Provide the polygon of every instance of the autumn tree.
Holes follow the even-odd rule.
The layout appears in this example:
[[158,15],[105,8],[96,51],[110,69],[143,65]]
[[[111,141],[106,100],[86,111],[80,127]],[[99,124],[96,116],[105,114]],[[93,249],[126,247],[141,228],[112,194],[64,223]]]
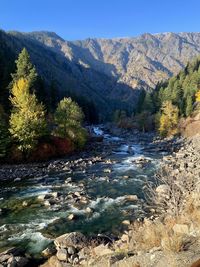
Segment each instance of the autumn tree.
[[161,110],[160,123],[159,131],[162,136],[164,136],[173,135],[177,133],[177,128],[179,115],[179,111],[177,106],[173,105],[171,101],[165,101],[162,106]]
[[29,81],[23,78],[22,78],[14,83],[12,90],[12,95],[10,98],[12,105],[12,111],[10,119],[10,132],[13,138],[17,141],[19,150],[21,150],[25,155],[31,151],[36,145],[40,137],[46,134],[46,130],[45,111],[43,105],[39,103],[34,93],[30,94],[30,88]]
[[84,117],[84,115],[81,109],[76,102],[72,101],[72,99],[70,98],[63,98],[59,103],[56,110],[54,115],[54,119],[56,126],[54,130],[53,131],[53,135],[64,138],[68,138],[73,141],[76,146],[79,147],[83,147],[86,141],[86,132],[84,128],[83,129],[82,124]]
[[200,102],[200,90],[198,90],[195,96],[196,96],[196,102]]

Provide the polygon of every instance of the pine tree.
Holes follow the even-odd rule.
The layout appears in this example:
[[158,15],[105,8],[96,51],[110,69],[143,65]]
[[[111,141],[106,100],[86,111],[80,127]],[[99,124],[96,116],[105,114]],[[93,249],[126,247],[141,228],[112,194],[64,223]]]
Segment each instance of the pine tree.
[[186,103],[186,116],[190,116],[193,110],[193,101],[191,96],[187,96]]
[[52,133],[56,136],[64,138],[68,138],[74,142],[77,147],[83,147],[86,141],[86,132],[84,128],[82,126],[84,115],[80,107],[70,98],[64,98],[64,99],[60,101],[55,112],[54,116],[55,124],[57,125]]
[[13,80],[12,81],[12,85],[21,78],[27,79],[29,83],[29,87],[32,88],[38,76],[35,68],[31,62],[30,57],[26,48],[23,48],[23,49],[19,55],[17,60],[15,62],[17,67],[16,72],[11,75]]
[[10,138],[8,128],[8,126],[4,117],[4,113],[2,108],[0,105],[0,158],[2,158],[6,156],[7,150],[10,142]]
[[151,95],[148,91],[145,96],[144,101],[142,107],[143,111],[146,111],[152,113],[154,110],[154,106]]

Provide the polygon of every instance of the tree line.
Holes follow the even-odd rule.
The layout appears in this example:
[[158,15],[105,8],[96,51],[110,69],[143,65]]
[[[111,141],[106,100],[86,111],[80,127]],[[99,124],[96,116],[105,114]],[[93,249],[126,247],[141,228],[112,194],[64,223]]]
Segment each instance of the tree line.
[[15,72],[11,74],[12,80],[9,85],[8,91],[9,107],[6,111],[2,104],[0,106],[0,157],[4,158],[8,153],[12,153],[12,146],[17,147],[18,150],[22,152],[24,158],[29,157],[30,153],[36,148],[40,139],[51,135],[62,138],[71,140],[77,149],[84,146],[87,138],[86,130],[82,126],[84,118],[84,113],[77,103],[70,98],[64,97],[56,106],[56,103],[52,103],[51,109],[55,104],[55,109],[53,113],[48,112],[44,104],[40,100],[38,96],[38,89],[40,82],[40,78],[37,73],[36,69],[33,65],[27,50],[24,48],[19,55],[16,61],[16,68]]
[[140,100],[136,111],[134,111],[131,117],[124,114],[124,111],[115,111],[115,120],[119,124],[123,121],[128,121],[128,125],[131,125],[136,127],[140,130],[146,131],[156,129],[162,136],[173,135],[178,132],[178,125],[181,118],[186,118],[192,115],[194,111],[199,108],[198,102],[200,102],[200,58],[196,58],[195,60],[190,63],[188,63],[186,67],[175,76],[166,81],[159,82],[154,89],[147,92],[143,91],[141,94]]

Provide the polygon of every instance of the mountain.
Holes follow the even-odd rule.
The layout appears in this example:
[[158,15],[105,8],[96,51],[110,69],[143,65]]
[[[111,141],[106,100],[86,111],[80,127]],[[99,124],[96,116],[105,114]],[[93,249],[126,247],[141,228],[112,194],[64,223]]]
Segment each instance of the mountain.
[[136,109],[141,89],[148,90],[155,87],[158,81],[165,80],[177,73],[192,59],[200,54],[200,33],[180,33],[144,34],[138,37],[132,38],[96,39],[89,39],[78,41],[66,41],[55,33],[42,31],[28,33],[10,32],[6,33],[2,31],[0,37],[0,42],[4,41],[11,51],[15,54],[19,52],[21,48],[25,46],[28,50],[35,65],[39,73],[47,82],[52,78],[57,81],[60,91],[77,95],[82,96],[94,102],[103,119],[108,119],[115,109],[125,109],[130,112]]

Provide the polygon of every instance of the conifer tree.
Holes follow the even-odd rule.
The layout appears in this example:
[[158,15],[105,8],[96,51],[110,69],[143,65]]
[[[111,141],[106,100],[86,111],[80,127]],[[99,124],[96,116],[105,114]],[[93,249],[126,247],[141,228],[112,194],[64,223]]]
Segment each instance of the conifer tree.
[[193,110],[193,101],[191,96],[187,96],[186,103],[186,116],[190,116]]
[[142,107],[143,111],[146,111],[152,113],[154,109],[154,107],[151,95],[149,92],[147,92],[144,99],[143,105]]
[[5,119],[3,109],[0,105],[0,158],[6,157],[5,156],[10,142],[10,138],[8,128],[8,126]]
[[20,54],[19,54],[18,58],[15,62],[17,67],[16,72],[11,75],[13,80],[12,79],[12,84],[13,84],[21,78],[22,78],[26,79],[29,83],[30,89],[34,84],[35,81],[36,83],[37,76],[38,76],[35,68],[31,62],[30,57],[26,48],[23,48]]

